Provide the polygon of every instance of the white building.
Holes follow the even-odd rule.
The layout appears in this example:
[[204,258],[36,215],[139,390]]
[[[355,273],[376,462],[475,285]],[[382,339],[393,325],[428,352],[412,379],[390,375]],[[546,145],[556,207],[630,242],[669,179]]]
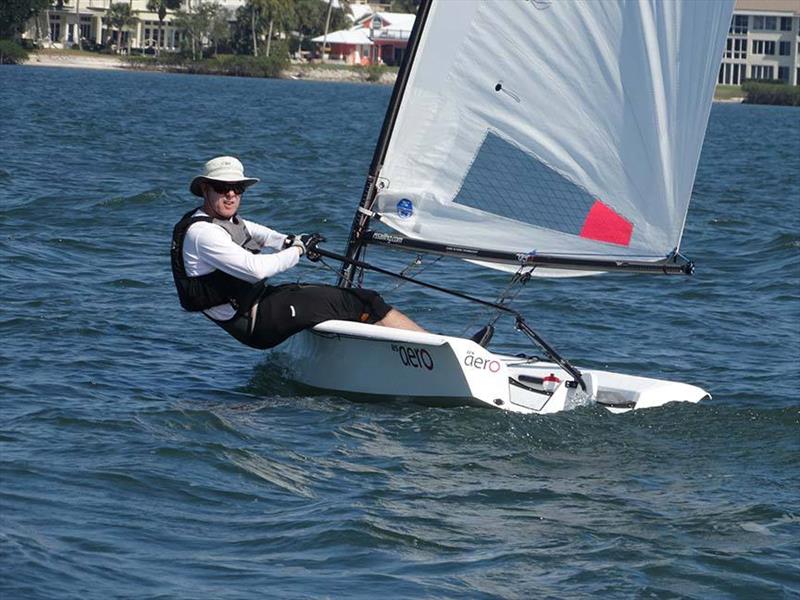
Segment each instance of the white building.
[[[54,2],[49,9],[43,11],[29,22],[22,37],[45,47],[68,48],[78,43],[79,38],[85,43],[108,44],[114,34],[103,21],[111,4],[122,0],[64,0]],[[159,25],[158,14],[147,10],[147,0],[132,0],[132,13],[136,21],[129,31],[123,31],[122,45],[126,46],[130,37],[131,47],[140,48],[155,46],[157,42]],[[160,44],[162,48],[175,49],[180,45],[179,33],[170,25],[175,11],[168,11],[164,24],[164,33]]]
[[[40,13],[38,17],[30,20],[22,37],[34,41],[42,47],[70,48],[81,39],[86,43],[100,44],[119,43],[116,32],[109,30],[103,19],[112,3],[130,2],[136,22],[129,30],[123,32],[121,43],[126,48],[129,40],[131,48],[139,49],[152,48],[159,44],[162,49],[173,50],[180,46],[180,32],[172,26],[174,11],[168,11],[164,21],[162,39],[158,39],[159,22],[157,13],[147,10],[147,0],[53,0],[50,8]],[[201,3],[216,2],[226,9],[232,18],[238,8],[244,5],[247,0],[182,0],[182,8],[187,11],[190,5],[195,8]],[[383,3],[368,4],[365,0],[350,0],[348,7],[352,14],[361,17],[366,14],[372,14],[377,7],[384,7]],[[335,9],[340,6],[338,0],[330,0]],[[329,0],[320,0],[327,4]]]
[[[115,32],[109,29],[103,20],[111,5],[121,2],[130,3],[135,23],[130,29],[123,32],[122,46],[126,48],[129,39],[132,48],[141,49],[155,47],[158,43],[159,18],[158,14],[147,9],[148,0],[53,0],[52,5],[29,22],[23,35],[23,39],[29,39],[44,47],[69,48],[78,43],[79,36],[84,42],[107,45],[111,41],[118,43]],[[169,50],[177,49],[180,45],[180,32],[171,25],[175,12],[170,9],[165,17],[160,47]],[[213,0],[228,11],[232,19],[237,8],[244,4],[246,0]],[[200,3],[207,3],[211,0],[182,0],[181,9],[188,10],[190,2],[195,9]]]
[[718,76],[718,84],[739,85],[746,79],[779,79],[789,84],[800,85],[800,0],[737,0]]

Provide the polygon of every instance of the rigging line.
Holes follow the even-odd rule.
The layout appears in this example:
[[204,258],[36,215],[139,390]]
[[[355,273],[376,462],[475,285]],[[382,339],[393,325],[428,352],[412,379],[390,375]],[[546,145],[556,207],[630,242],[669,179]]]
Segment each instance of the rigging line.
[[[405,275],[414,267],[423,265],[422,255],[418,254],[413,261],[406,266],[400,273],[401,275]],[[418,276],[443,258],[442,256],[438,256],[431,262],[425,264],[420,269],[416,271],[415,276]],[[389,290],[386,292],[389,293],[394,292],[401,288],[407,282],[401,281]]]
[[343,255],[315,247],[313,252],[321,257],[325,257],[347,263],[362,270],[369,270],[400,279],[434,290],[457,297],[502,311],[514,316],[516,321],[516,328],[521,331],[542,348],[547,356],[569,373],[585,392],[587,387],[580,371],[571,364],[567,359],[563,357],[526,323],[521,313],[507,306],[491,302],[450,289],[402,275],[362,261],[349,258]]
[[[521,266],[515,274],[511,278],[508,284],[498,297],[497,303],[501,305],[509,305],[519,294],[526,283],[530,280],[532,269],[525,273],[526,267]],[[501,316],[499,310],[491,323],[493,326]],[[517,291],[513,291],[515,286]]]
[[[508,283],[498,296],[496,303],[502,305],[508,304],[515,299],[517,295],[521,292],[522,287],[530,278],[530,273],[535,267],[531,268],[528,273],[523,272],[527,268],[521,265],[515,274],[511,277]],[[481,313],[485,315],[489,325],[494,326],[496,322],[501,318],[502,312],[493,307],[487,309]],[[464,335],[481,319],[477,318],[470,321],[463,330]],[[521,283],[520,287],[513,295],[508,294],[517,283]]]
[[337,277],[341,276],[344,271],[344,268],[338,269],[337,269],[330,265],[325,261],[321,259],[317,262],[320,262],[323,266],[331,271],[335,274],[337,275]]

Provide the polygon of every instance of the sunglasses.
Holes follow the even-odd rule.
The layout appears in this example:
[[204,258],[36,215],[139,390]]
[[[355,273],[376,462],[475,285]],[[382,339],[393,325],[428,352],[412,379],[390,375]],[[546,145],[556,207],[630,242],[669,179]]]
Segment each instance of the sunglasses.
[[223,195],[227,193],[232,190],[236,195],[240,195],[244,192],[245,188],[244,184],[238,183],[232,183],[216,181],[206,181],[212,188],[216,193]]

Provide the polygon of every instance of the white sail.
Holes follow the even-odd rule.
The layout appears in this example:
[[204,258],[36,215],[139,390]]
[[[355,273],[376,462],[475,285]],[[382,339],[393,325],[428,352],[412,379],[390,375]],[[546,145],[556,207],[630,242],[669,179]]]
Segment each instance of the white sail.
[[374,209],[382,214],[382,222],[410,238],[517,253],[608,259],[662,260],[679,246],[734,0],[433,0],[382,166]]

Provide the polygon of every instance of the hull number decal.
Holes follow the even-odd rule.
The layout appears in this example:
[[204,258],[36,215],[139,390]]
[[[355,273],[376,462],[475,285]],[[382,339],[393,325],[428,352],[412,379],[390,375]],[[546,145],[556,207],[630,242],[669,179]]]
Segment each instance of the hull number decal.
[[434,369],[434,362],[432,357],[428,351],[424,348],[420,349],[407,346],[392,344],[390,349],[399,355],[401,361],[404,366],[420,369],[424,369],[430,371]]

